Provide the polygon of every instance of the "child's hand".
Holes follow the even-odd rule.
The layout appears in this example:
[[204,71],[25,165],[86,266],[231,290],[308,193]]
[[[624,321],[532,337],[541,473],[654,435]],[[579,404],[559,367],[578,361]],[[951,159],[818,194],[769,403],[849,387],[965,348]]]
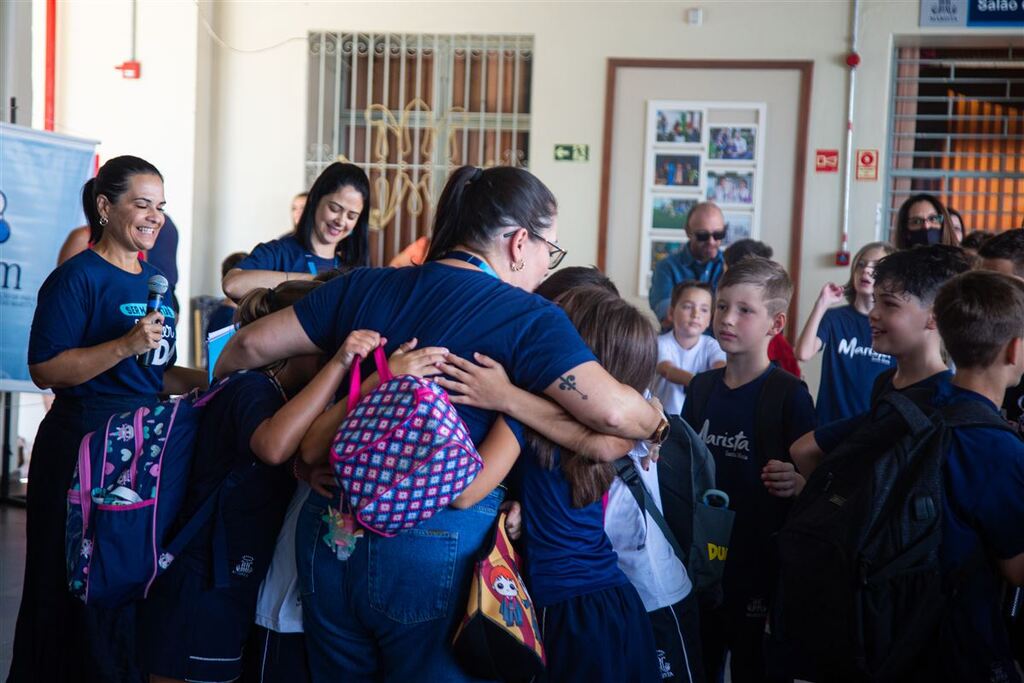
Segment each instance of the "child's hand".
[[296,477],[306,481],[317,494],[329,499],[334,497],[337,484],[331,464],[328,460],[312,465],[304,463],[300,457],[295,461],[294,472]]
[[830,282],[825,284],[820,293],[818,301],[822,305],[828,307],[840,302],[845,298],[845,288],[835,283]]
[[521,504],[517,501],[506,501],[499,507],[500,511],[506,512],[505,526],[505,530],[511,540],[515,541],[521,537],[522,529]]
[[378,332],[369,330],[356,330],[350,333],[333,358],[344,367],[350,367],[356,355],[366,359],[377,347],[386,343],[386,339],[382,338]]
[[452,379],[438,378],[437,383],[454,395],[449,396],[453,404],[462,404],[499,412],[507,412],[504,399],[512,385],[503,367],[496,361],[480,353],[475,353],[474,357],[479,365],[452,354],[448,354],[446,362],[441,364],[441,370]]
[[441,373],[439,366],[445,359],[448,353],[448,349],[441,347],[426,347],[422,349],[414,350],[418,342],[417,338],[413,338],[400,346],[389,358],[389,366],[394,376],[411,375],[418,377],[430,377]]
[[769,461],[762,470],[761,477],[763,483],[771,495],[782,498],[794,497],[799,495],[806,483],[804,478],[796,471],[794,464],[773,459]]

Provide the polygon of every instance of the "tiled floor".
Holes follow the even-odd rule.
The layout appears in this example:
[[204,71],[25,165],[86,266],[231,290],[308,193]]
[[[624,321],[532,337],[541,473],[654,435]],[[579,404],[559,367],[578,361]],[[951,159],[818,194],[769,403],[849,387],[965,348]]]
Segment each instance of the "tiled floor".
[[24,567],[25,547],[25,509],[0,505],[0,679],[5,679],[10,665],[15,622],[20,601]]

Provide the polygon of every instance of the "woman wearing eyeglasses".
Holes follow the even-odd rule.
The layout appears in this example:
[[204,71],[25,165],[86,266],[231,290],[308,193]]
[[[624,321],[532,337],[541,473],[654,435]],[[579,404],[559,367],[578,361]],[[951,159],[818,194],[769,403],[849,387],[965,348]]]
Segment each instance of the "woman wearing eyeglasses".
[[956,246],[959,242],[954,231],[952,221],[946,208],[938,198],[931,194],[921,193],[909,197],[901,206],[897,214],[896,223],[892,236],[892,242],[899,249],[906,249],[918,245],[943,244]]
[[666,322],[672,291],[676,284],[690,280],[709,282],[714,290],[724,270],[721,246],[727,235],[727,226],[721,211],[713,202],[702,202],[695,205],[686,216],[686,231],[689,241],[678,251],[659,262],[655,268],[649,293],[649,304],[659,321],[663,321],[663,330],[671,326]]
[[[614,380],[600,365],[562,310],[531,293],[566,254],[557,243],[557,208],[554,196],[538,179],[520,168],[460,168],[451,175],[438,204],[427,263],[417,268],[360,269],[325,284],[294,307],[266,317],[240,330],[222,354],[215,371],[218,376],[296,355],[335,351],[353,328],[379,331],[389,352],[406,340],[417,339],[420,346],[443,347],[466,359],[477,351],[501,363],[517,386],[552,399],[582,423],[595,430],[630,439],[660,438],[668,422],[635,391]],[[343,560],[322,540],[328,529],[322,519],[329,505],[339,502],[312,494],[300,514],[296,549],[309,663],[314,680],[472,680],[460,668],[451,652],[450,638],[465,609],[470,574],[476,555],[490,538],[504,491],[501,486],[465,510],[449,507],[418,526],[388,539],[369,532],[358,538],[350,556]],[[493,411],[457,405],[475,443],[481,443],[497,416]],[[303,446],[303,456],[312,465],[327,459],[327,451]]]

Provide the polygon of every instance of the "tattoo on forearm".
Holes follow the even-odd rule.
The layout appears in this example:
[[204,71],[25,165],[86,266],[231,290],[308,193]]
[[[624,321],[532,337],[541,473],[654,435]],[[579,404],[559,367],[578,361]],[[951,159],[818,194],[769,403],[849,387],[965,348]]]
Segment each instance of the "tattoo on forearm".
[[588,400],[587,395],[582,392],[578,387],[576,383],[576,379],[574,375],[568,375],[560,377],[559,389],[565,391],[573,391],[579,394],[583,400]]

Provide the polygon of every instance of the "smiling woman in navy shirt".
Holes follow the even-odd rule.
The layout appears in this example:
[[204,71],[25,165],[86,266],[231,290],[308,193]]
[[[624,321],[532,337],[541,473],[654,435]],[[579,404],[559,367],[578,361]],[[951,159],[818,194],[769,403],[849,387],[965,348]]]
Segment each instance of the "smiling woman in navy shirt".
[[[129,681],[134,657],[132,613],[82,606],[67,593],[64,552],[66,494],[69,489],[81,438],[114,413],[156,403],[158,393],[182,393],[204,382],[203,372],[173,367],[175,358],[175,315],[169,305],[146,315],[147,279],[160,273],[153,265],[138,260],[138,253],[152,248],[164,223],[164,189],[162,176],[153,165],[138,157],[124,156],[109,160],[83,189],[83,209],[99,239],[92,247],[67,260],[50,275],[40,289],[29,342],[28,363],[32,379],[39,388],[53,389],[56,397],[37,434],[31,461],[27,505],[27,545],[24,588],[17,622],[11,680],[78,681],[82,680]],[[136,357],[154,351],[151,365],[141,366]]]
[[253,289],[259,287],[272,288],[285,281],[298,279],[311,280],[319,273],[336,268],[365,266],[369,264],[368,227],[371,198],[368,178],[363,170],[352,164],[336,162],[326,168],[314,182],[294,232],[284,237],[257,245],[248,256],[224,276],[222,286],[224,293],[236,301]]
[[[442,346],[463,357],[478,351],[502,363],[516,386],[551,397],[580,421],[596,430],[632,439],[649,438],[668,422],[635,391],[614,380],[600,365],[560,308],[530,293],[565,253],[557,244],[556,201],[542,182],[520,168],[462,168],[452,173],[438,204],[428,261],[418,268],[359,269],[325,284],[294,307],[272,314],[239,331],[217,362],[217,376],[299,354],[335,351],[353,328],[379,331],[391,349],[415,337],[421,346]],[[357,542],[351,556],[341,562],[321,540],[327,530],[321,519],[331,501],[313,494],[300,514],[296,546],[309,660],[314,680],[469,680],[451,654],[450,635],[464,612],[472,563],[491,533],[503,492],[500,487],[466,510],[447,508],[420,525],[387,539],[368,532]],[[457,409],[476,443],[481,442],[496,418],[493,411],[458,405]],[[311,446],[304,440],[302,455],[310,463],[327,458],[326,443]]]

